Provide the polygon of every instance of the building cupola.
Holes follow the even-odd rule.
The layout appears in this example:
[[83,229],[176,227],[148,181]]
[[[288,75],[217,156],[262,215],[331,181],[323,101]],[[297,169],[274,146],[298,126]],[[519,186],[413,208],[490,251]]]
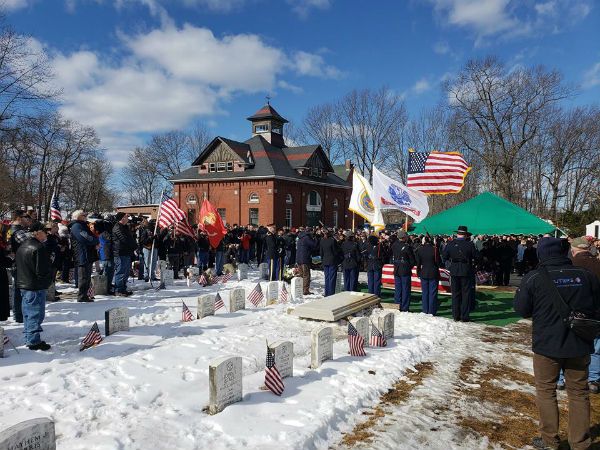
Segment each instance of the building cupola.
[[252,123],[252,136],[261,136],[266,140],[273,145],[281,148],[285,147],[283,131],[283,125],[289,121],[284,118],[271,106],[268,100],[267,104],[260,109],[254,114],[246,119]]

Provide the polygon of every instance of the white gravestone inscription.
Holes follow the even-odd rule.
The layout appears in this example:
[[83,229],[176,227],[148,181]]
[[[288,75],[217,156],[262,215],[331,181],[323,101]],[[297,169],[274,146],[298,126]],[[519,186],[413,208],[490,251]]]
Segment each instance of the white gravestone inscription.
[[202,319],[204,317],[215,314],[215,302],[216,294],[206,294],[198,297],[197,316],[198,319]]
[[370,339],[369,332],[369,319],[366,317],[357,317],[350,320],[350,321],[357,330],[360,336],[362,336],[364,340],[364,346],[368,346],[369,340]]
[[56,450],[55,426],[52,420],[45,418],[38,418],[29,420],[19,423],[0,432],[0,449],[7,450]]
[[246,296],[244,288],[235,288],[230,291],[229,304],[229,312],[234,312],[245,309],[245,298]]
[[291,291],[292,299],[295,303],[303,298],[303,278],[299,277],[294,277],[291,281]]
[[279,290],[280,286],[280,282],[278,281],[272,281],[267,284],[267,292],[266,296],[267,300],[266,303],[267,305],[276,304],[278,301]]
[[311,368],[318,368],[324,360],[333,359],[333,331],[332,327],[321,327],[313,330],[311,333]]
[[105,335],[108,336],[115,333],[119,331],[129,331],[129,313],[127,308],[123,307],[119,307],[117,308],[113,308],[105,311]]
[[378,317],[378,327],[384,336],[385,339],[394,338],[395,315],[392,311]]
[[240,281],[248,278],[248,265],[244,263],[240,263],[238,266],[237,272],[238,280]]
[[277,368],[282,378],[290,377],[293,376],[293,359],[294,355],[293,350],[293,343],[289,341],[282,341],[271,344],[269,347],[273,350],[274,354],[275,362]]
[[242,357],[226,357],[211,361],[209,365],[209,414],[215,414],[220,412],[227,406],[231,404],[242,400]]
[[94,287],[94,291],[96,295],[106,295],[107,293],[107,284],[106,275],[100,274],[93,274],[92,277],[91,282]]

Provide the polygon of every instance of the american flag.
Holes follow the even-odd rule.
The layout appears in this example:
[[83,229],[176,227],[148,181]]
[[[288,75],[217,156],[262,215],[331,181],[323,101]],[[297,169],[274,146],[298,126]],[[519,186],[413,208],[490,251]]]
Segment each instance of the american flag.
[[210,284],[209,281],[209,280],[205,274],[203,273],[199,276],[198,280],[198,284],[199,284],[204,287]]
[[183,302],[182,303],[182,322],[186,322],[193,321],[194,319],[194,317],[191,312],[187,305]]
[[275,360],[273,351],[267,346],[266,368],[265,373],[265,385],[270,391],[279,396],[283,393],[284,389],[284,384],[281,375],[278,370],[275,364]]
[[374,347],[385,347],[387,344],[387,342],[383,335],[383,333],[373,324],[372,324],[370,340],[370,345]]
[[10,341],[9,337],[6,335],[4,335],[3,340],[3,344],[5,345],[9,343]]
[[170,226],[174,222],[183,220],[187,217],[184,211],[180,209],[176,202],[171,198],[165,194],[163,194],[162,202],[160,206],[160,216],[158,222],[159,226],[163,228]]
[[80,351],[82,351],[98,344],[102,341],[102,338],[97,322],[95,322],[88,333],[83,339],[80,347]]
[[351,322],[348,322],[348,338],[350,353],[351,356],[366,356],[364,349],[364,338],[358,333],[357,329],[353,326]]
[[232,278],[232,274],[231,273],[228,273],[224,274],[219,277],[219,281],[222,283],[226,283],[227,282]]
[[53,193],[50,204],[50,219],[52,220],[61,221],[62,219],[62,215],[60,209],[58,198],[58,197],[54,191]]
[[88,289],[87,294],[89,299],[94,299],[95,297],[95,287],[93,281],[90,281],[90,285]]
[[175,227],[175,233],[178,234],[187,236],[193,239],[195,238],[194,232],[193,230],[187,222],[187,220],[180,220],[182,221],[177,221]]
[[263,301],[264,297],[264,295],[261,288],[260,283],[257,283],[256,287],[252,290],[248,297],[248,299],[256,308]]
[[219,293],[217,293],[215,297],[215,311],[219,310],[221,308],[225,308],[225,305]]
[[459,152],[415,152],[411,151],[409,154],[409,165],[406,186],[428,194],[442,194],[457,193],[461,191],[464,185],[464,179],[471,168]]
[[279,296],[279,302],[284,304],[288,302],[288,293],[285,282],[283,285],[280,291]]

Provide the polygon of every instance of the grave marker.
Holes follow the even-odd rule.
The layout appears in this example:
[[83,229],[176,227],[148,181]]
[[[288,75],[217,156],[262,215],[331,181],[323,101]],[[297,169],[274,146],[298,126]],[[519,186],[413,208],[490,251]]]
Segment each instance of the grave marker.
[[55,424],[52,420],[45,418],[37,418],[21,422],[0,432],[0,449],[13,450],[56,450]]
[[261,263],[259,266],[259,267],[260,278],[265,280],[269,279],[269,267],[267,263]]
[[204,317],[215,314],[215,300],[216,294],[206,294],[199,297],[198,296],[197,317],[198,319],[202,319]]
[[343,272],[337,272],[337,275],[335,289],[335,294],[339,293],[344,291],[343,278]]
[[385,339],[394,338],[395,314],[392,312],[388,312],[378,317],[378,327],[384,336]]
[[299,277],[293,277],[291,281],[291,293],[292,299],[295,303],[303,298],[303,278]]
[[318,368],[324,360],[333,359],[333,327],[320,327],[311,331],[311,368]]
[[209,414],[216,414],[222,411],[226,406],[242,400],[242,357],[224,357],[210,362],[209,367]]
[[93,286],[95,294],[98,295],[107,295],[107,284],[106,275],[102,274],[94,274],[91,278],[91,282]]
[[122,331],[129,331],[129,312],[127,308],[123,307],[117,307],[105,311],[105,335],[108,336],[117,332]]
[[278,300],[279,290],[280,286],[280,282],[278,281],[270,281],[267,285],[266,304],[269,305],[273,304],[277,304]]
[[235,288],[230,291],[229,304],[229,312],[234,312],[245,309],[245,299],[246,295],[245,293],[245,289],[240,287],[241,288]]
[[369,332],[369,319],[366,317],[356,317],[349,320],[352,324],[357,330],[360,336],[362,336],[364,340],[364,344],[363,347],[368,345],[370,337]]
[[293,350],[293,343],[289,341],[279,341],[268,346],[273,350],[274,354],[275,362],[277,368],[282,378],[290,377],[293,376],[293,359],[294,355]]
[[238,280],[240,281],[248,278],[248,265],[244,263],[240,263],[238,266],[237,272]]

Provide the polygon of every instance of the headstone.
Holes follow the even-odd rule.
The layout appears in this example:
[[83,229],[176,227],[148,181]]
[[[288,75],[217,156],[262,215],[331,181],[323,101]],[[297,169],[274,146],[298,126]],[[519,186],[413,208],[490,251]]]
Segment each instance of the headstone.
[[191,279],[195,280],[198,278],[200,271],[198,267],[190,266],[187,270],[188,277],[193,278]]
[[0,432],[0,449],[7,450],[56,450],[55,424],[52,420],[45,418],[36,418],[19,423]]
[[92,274],[91,282],[94,288],[94,291],[96,295],[107,295],[107,286],[106,275],[102,274],[94,274],[93,276]]
[[311,368],[318,368],[324,360],[333,359],[333,327],[321,327],[313,330],[311,333]]
[[364,346],[368,346],[369,340],[370,339],[369,332],[369,319],[366,317],[357,317],[350,320],[350,321],[357,330],[360,336],[362,336],[364,340]]
[[163,272],[161,269],[161,283],[165,286],[173,286],[174,284],[174,271],[171,269],[165,269]]
[[224,357],[210,362],[209,367],[209,414],[215,414],[221,412],[226,406],[242,400],[242,357]]
[[129,331],[129,312],[127,308],[123,307],[117,307],[105,311],[105,335],[108,336],[115,333],[119,331]]
[[245,298],[246,296],[244,288],[235,288],[230,291],[229,304],[229,312],[234,312],[245,309]]
[[279,341],[268,346],[274,351],[275,364],[282,378],[290,377],[293,376],[293,359],[294,355],[293,350],[293,343],[289,341]]
[[280,282],[278,281],[272,281],[267,284],[266,303],[267,305],[276,304],[278,301]]
[[244,263],[240,263],[238,266],[237,273],[238,280],[240,281],[248,278],[248,265]]
[[206,294],[198,297],[197,318],[201,319],[204,317],[215,314],[215,302],[216,294]]
[[293,277],[291,281],[291,296],[293,301],[295,302],[301,300],[303,297],[303,278],[301,277]]
[[4,357],[4,330],[1,326],[0,328],[0,358],[3,357]]
[[335,289],[335,294],[339,293],[344,291],[343,285],[344,287],[343,280],[343,272],[337,272],[336,284]]
[[260,278],[265,280],[269,278],[269,267],[267,263],[261,263],[259,266],[259,268]]
[[378,326],[379,330],[383,333],[385,339],[392,338],[394,337],[395,315],[393,312],[388,312],[378,317]]
[[358,313],[380,303],[380,299],[376,295],[359,292],[353,292],[345,291],[314,301],[299,305],[290,313],[296,316],[308,319],[327,321],[333,322]]

